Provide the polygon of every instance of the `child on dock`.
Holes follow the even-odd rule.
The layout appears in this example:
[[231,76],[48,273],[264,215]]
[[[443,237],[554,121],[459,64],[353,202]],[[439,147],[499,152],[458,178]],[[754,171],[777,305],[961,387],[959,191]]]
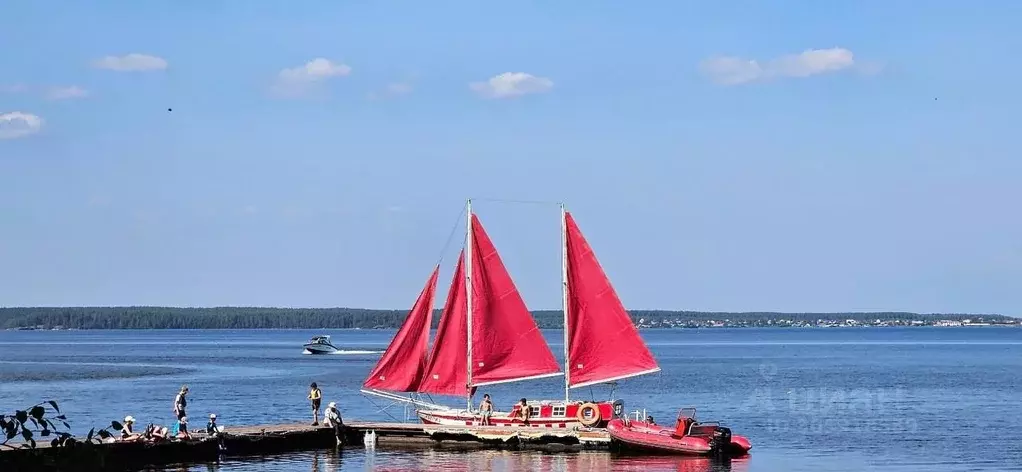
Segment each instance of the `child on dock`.
[[307,398],[311,400],[314,422],[313,420],[312,426],[316,426],[319,424],[318,417],[320,409],[322,394],[321,390],[317,386],[316,382],[312,382],[310,386],[310,392]]
[[209,414],[209,421],[206,427],[206,431],[207,435],[211,437],[215,437],[220,431],[219,427],[216,423],[216,418],[217,418],[215,414]]
[[491,400],[489,394],[484,394],[482,402],[480,404],[480,412],[482,421],[482,425],[488,426],[491,425],[490,419],[493,411],[493,405]]
[[176,430],[175,438],[180,439],[191,439],[187,426],[187,417],[183,416],[178,420]]

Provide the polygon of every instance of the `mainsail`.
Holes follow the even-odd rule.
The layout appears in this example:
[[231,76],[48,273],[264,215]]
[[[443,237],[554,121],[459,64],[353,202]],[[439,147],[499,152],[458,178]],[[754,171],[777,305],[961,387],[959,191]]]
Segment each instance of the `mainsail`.
[[[471,256],[471,273],[466,266],[465,249],[460,256],[425,372],[417,390],[422,393],[458,396],[468,394],[470,387],[561,375],[558,365],[491,241],[476,216],[471,215],[469,237],[466,245]],[[467,335],[470,323],[472,333],[470,345]],[[468,314],[469,297],[471,297],[471,321]],[[469,357],[472,363],[470,381],[468,362]],[[471,293],[465,288],[471,280]]]
[[567,296],[567,345],[568,387],[575,388],[656,372],[660,370],[657,362],[643,341],[592,250],[569,212],[564,212]]
[[464,266],[464,250],[459,257],[434,341],[421,381],[417,387],[417,391],[423,393],[458,396],[467,394],[467,308]]
[[439,264],[434,269],[403,324],[398,331],[375,367],[362,384],[366,388],[397,392],[416,392],[425,367],[435,294],[439,270]]
[[471,384],[476,386],[561,375],[559,366],[490,239],[476,216],[471,216],[472,257],[472,364]]

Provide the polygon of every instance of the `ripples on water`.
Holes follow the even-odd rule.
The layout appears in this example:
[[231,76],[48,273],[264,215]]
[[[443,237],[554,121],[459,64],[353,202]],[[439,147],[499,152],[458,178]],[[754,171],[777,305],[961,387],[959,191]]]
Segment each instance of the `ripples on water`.
[[499,451],[391,450],[366,451],[355,449],[342,451],[321,451],[223,461],[219,463],[174,465],[150,470],[191,472],[214,471],[251,472],[276,471],[298,471],[321,472],[344,470],[370,470],[382,472],[416,471],[485,472],[524,471],[547,472],[581,472],[610,470],[628,472],[743,472],[748,470],[748,460],[721,461],[702,458],[617,456],[603,452],[562,453],[558,454],[506,451]]
[[[615,396],[624,399],[627,409],[646,408],[663,423],[673,417],[678,407],[697,405],[701,419],[719,421],[753,440],[753,455],[746,461],[719,464],[673,458],[620,457],[604,453],[562,454],[435,450],[348,450],[340,454],[322,451],[191,466],[184,470],[279,470],[283,471],[352,470],[592,470],[829,471],[880,470],[975,471],[1022,470],[1022,329],[1001,328],[649,330],[643,332],[664,372],[621,382]],[[345,351],[381,351],[394,331],[193,331],[150,331],[0,332],[0,409],[7,411],[51,398],[57,400],[79,434],[131,413],[143,423],[172,423],[171,400],[181,384],[190,384],[189,408],[197,418],[214,411],[224,425],[309,422],[305,392],[311,380],[320,383],[327,401],[338,401],[347,418],[390,420],[412,413],[392,408],[381,413],[384,403],[359,395],[358,388],[380,354],[302,356],[302,344],[314,334],[328,334]],[[500,407],[509,407],[518,397],[560,398],[564,391],[556,378],[496,386],[488,390]],[[607,398],[608,388],[575,390],[575,398]],[[562,350],[560,331],[546,334],[555,354]]]

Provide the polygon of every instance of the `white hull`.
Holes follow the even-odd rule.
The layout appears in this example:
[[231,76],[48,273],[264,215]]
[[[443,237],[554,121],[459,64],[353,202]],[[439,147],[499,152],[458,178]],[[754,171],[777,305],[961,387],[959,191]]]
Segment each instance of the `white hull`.
[[338,351],[335,347],[331,345],[317,344],[306,344],[304,347],[305,351],[311,354],[330,354],[334,353]]

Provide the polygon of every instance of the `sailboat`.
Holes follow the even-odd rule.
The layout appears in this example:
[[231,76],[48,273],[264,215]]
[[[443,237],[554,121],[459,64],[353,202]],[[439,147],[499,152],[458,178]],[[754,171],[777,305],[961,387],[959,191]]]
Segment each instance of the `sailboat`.
[[[565,395],[563,400],[533,400],[508,412],[492,412],[488,425],[546,428],[602,427],[624,413],[621,400],[590,402],[570,400],[571,389],[612,382],[660,371],[659,365],[643,341],[573,217],[561,204],[561,254],[562,304],[564,315],[564,366],[561,370],[478,217],[472,213],[470,199],[467,204],[466,240],[456,267],[431,350],[428,343],[439,266],[435,268],[402,326],[363,385],[362,392],[417,404],[417,415],[423,423],[456,426],[479,426],[484,423],[479,411],[473,408],[472,399],[478,387],[558,376],[564,376]],[[455,408],[421,400],[421,395],[465,396],[466,408]],[[520,408],[529,408],[529,422],[523,422]]]

